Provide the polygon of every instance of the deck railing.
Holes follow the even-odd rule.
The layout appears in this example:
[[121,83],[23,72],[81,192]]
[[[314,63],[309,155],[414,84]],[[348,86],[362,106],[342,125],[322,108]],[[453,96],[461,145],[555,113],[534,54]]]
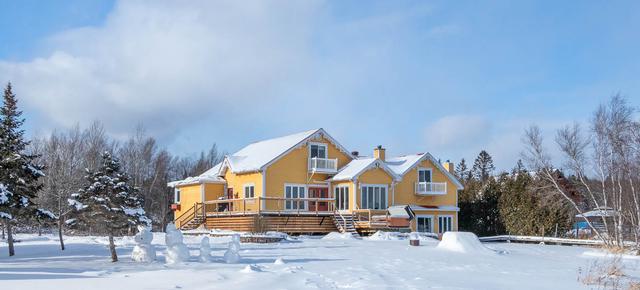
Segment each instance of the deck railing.
[[446,182],[417,182],[415,185],[415,193],[418,195],[446,195],[447,190],[447,186]]
[[188,209],[177,218],[175,220],[175,224],[177,227],[181,227],[190,221],[200,216],[204,216],[205,212],[204,213],[204,208],[202,203],[197,203],[192,206],[192,207]]
[[323,172],[327,172],[331,173],[333,172],[337,172],[337,159],[332,159],[324,158],[312,157],[314,158],[310,158],[308,163],[309,165],[309,171]]
[[207,216],[214,216],[266,212],[273,213],[286,213],[309,214],[331,213],[335,211],[335,200],[332,198],[294,198],[272,197],[256,197],[252,198],[230,199],[225,199],[205,201],[202,205]]

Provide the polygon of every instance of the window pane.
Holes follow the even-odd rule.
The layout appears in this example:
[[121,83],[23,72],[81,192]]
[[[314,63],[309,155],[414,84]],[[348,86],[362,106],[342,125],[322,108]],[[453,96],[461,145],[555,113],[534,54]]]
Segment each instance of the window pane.
[[419,182],[425,182],[425,172],[426,171],[422,170],[417,171],[419,172]]
[[431,182],[432,178],[431,180],[431,171],[429,170],[427,171],[425,171],[425,181],[427,182]]
[[367,187],[362,187],[361,190],[361,206],[363,209],[367,209],[368,208],[367,199]]
[[381,202],[382,208],[387,208],[387,199],[386,188],[382,187],[381,190]]
[[373,189],[373,196],[374,196],[372,200],[374,200],[375,201],[374,206],[376,209],[380,209],[380,200],[379,189],[380,188],[376,187],[374,188]]
[[321,158],[326,158],[326,148],[323,146],[319,146],[318,151],[318,157]]
[[311,152],[311,156],[312,158],[314,157],[318,157],[318,146],[316,145],[311,145],[310,147]]
[[349,208],[349,192],[348,187],[345,187],[344,190],[343,195],[344,193],[344,200],[345,200],[344,204],[344,208],[345,210]]

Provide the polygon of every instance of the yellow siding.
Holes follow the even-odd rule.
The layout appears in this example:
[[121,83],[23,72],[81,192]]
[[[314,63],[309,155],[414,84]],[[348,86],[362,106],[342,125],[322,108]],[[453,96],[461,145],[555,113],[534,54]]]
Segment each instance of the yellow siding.
[[224,195],[224,184],[205,184],[205,199],[206,201],[215,200]]
[[[307,144],[293,150],[269,166],[266,171],[266,197],[284,197],[284,188],[285,184],[322,185],[327,185],[326,180],[330,177],[326,174],[310,173],[308,169],[309,147]],[[341,151],[334,145],[324,138],[310,141],[314,142],[327,144],[327,157],[331,159],[338,158],[338,169],[347,164],[351,159],[348,155]],[[284,210],[284,202],[272,200],[267,202],[266,210]],[[328,196],[333,197],[331,189]]]
[[[404,175],[401,181],[396,185],[395,192],[395,204],[414,204],[419,205],[442,206],[444,205],[457,206],[457,189],[455,184],[448,179],[446,175],[442,172],[427,159],[423,161]],[[447,182],[447,195],[429,196],[420,196],[415,194],[415,185],[418,179],[418,168],[428,168],[432,169],[432,182]]]
[[[227,187],[233,189],[234,198],[244,198],[244,186],[250,184],[254,185],[254,197],[258,197],[262,196],[262,173],[258,172],[242,174],[235,174],[230,171],[232,170],[226,170],[224,178],[227,182]],[[233,206],[238,210],[256,211],[260,208],[257,199],[248,199],[246,202],[246,210],[244,207],[244,203],[236,203],[238,204]]]
[[368,170],[360,175],[357,180],[358,184],[358,187],[356,191],[356,197],[358,208],[362,208],[361,199],[361,185],[366,184],[383,184],[387,185],[387,197],[388,205],[391,205],[392,201],[392,194],[393,190],[392,187],[392,183],[393,179],[387,172],[380,168],[375,168]]
[[354,186],[353,182],[349,181],[338,181],[340,182],[336,182],[332,183],[330,195],[331,196],[335,198],[335,188],[337,187],[346,186],[348,187],[349,195],[349,203],[348,210],[352,210],[355,209],[356,195],[354,190]]
[[[416,216],[422,216],[420,215],[429,216],[433,216],[433,233],[439,233],[438,216],[453,216],[452,223],[452,231],[458,231],[458,217],[457,212],[453,211],[421,211],[417,210],[419,211],[415,211]],[[411,223],[411,227],[412,231],[416,231],[417,227],[416,218]]]
[[178,188],[180,191],[180,210],[176,210],[174,213],[174,219],[180,217],[180,215],[191,208],[196,203],[202,202],[202,198],[201,185],[199,184],[192,184],[194,185],[179,186]]

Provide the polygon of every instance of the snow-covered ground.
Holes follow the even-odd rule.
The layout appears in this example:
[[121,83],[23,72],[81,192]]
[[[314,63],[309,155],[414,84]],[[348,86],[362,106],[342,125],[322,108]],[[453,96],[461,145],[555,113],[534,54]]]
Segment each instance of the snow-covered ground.
[[[330,289],[334,288],[377,289],[423,289],[430,288],[453,289],[588,289],[593,287],[581,283],[578,279],[596,265],[606,263],[612,259],[603,252],[592,248],[543,245],[504,244],[483,244],[493,250],[477,250],[478,244],[468,243],[464,251],[457,251],[460,245],[453,240],[439,247],[436,240],[423,239],[420,247],[410,247],[408,241],[394,236],[376,235],[374,239],[357,240],[335,234],[325,238],[301,238],[297,241],[269,244],[241,244],[241,261],[237,264],[224,264],[223,255],[227,249],[228,237],[211,238],[212,259],[210,263],[198,262],[201,237],[187,235],[185,239],[192,256],[189,263],[167,266],[164,262],[164,234],[155,234],[153,244],[158,251],[157,261],[149,264],[132,262],[130,255],[135,243],[132,237],[117,240],[120,263],[110,263],[106,237],[66,237],[67,251],[60,251],[55,236],[16,235],[22,241],[16,245],[17,256],[7,257],[6,243],[0,243],[0,289],[88,289],[93,290],[156,289],[304,289],[311,288]],[[621,261],[624,273],[632,278],[640,276],[640,257],[624,256]]]

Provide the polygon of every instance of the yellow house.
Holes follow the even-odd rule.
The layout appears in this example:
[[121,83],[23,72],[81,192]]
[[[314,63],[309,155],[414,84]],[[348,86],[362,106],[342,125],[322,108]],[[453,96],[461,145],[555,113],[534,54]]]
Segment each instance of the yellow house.
[[457,230],[458,217],[457,196],[462,186],[451,172],[453,166],[450,162],[442,165],[429,153],[386,158],[385,149],[380,146],[374,149],[373,157],[362,157],[347,150],[322,128],[253,143],[233,154],[224,157],[224,161],[198,176],[169,183],[175,190],[175,223],[183,230],[202,226],[209,228],[259,232],[268,231],[279,231],[291,233],[324,233],[337,230],[344,232],[365,233],[383,229],[407,230],[437,233]]

